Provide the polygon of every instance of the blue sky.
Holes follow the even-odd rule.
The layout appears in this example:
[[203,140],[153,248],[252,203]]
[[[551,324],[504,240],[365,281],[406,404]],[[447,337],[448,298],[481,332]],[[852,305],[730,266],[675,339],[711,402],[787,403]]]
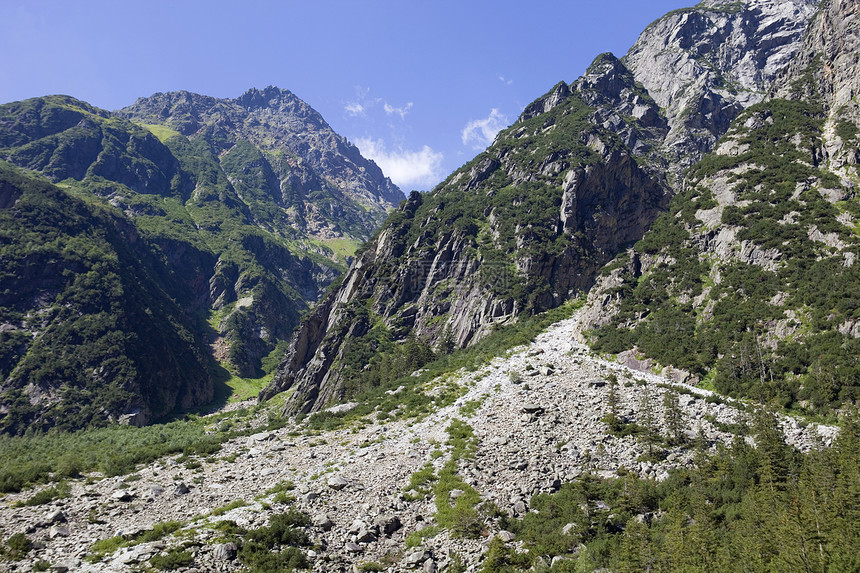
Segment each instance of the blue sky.
[[405,192],[430,188],[485,147],[497,131],[515,121],[522,109],[558,82],[575,80],[598,53],[610,51],[623,56],[647,24],[670,10],[696,4],[693,0],[514,1],[424,0],[209,1],[3,0],[3,15],[0,19],[0,103],[57,93],[68,94],[105,109],[119,109],[153,93],[184,89],[218,97],[236,97],[251,87],[279,86],[290,90],[320,112],[331,126],[376,161]]

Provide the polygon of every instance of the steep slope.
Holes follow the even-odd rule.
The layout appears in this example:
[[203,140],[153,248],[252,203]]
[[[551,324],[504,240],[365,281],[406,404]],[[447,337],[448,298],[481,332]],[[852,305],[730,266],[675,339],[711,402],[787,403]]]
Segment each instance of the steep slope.
[[[620,61],[608,54],[598,57],[586,75],[572,86],[562,83],[528,107],[513,126],[499,134],[493,145],[427,195],[413,193],[365,248],[339,287],[317,307],[294,339],[287,359],[263,397],[296,386],[290,406],[304,412],[374,383],[377,369],[394,376],[396,369],[419,363],[422,352],[462,347],[483,337],[494,325],[558,305],[589,286],[597,269],[624,245],[638,238],[667,204],[669,192],[655,158],[658,146],[666,132],[665,122],[652,100],[638,87]],[[374,349],[397,350],[391,342],[409,337],[419,344],[394,370],[373,359]]]
[[798,50],[805,30],[818,4],[818,0],[756,0],[741,2],[730,0],[705,0],[694,7],[675,10],[648,26],[623,59],[636,78],[665,112],[671,130],[664,144],[672,175],[676,177],[711,149],[741,110],[763,99],[775,77],[792,59]]
[[[180,353],[197,350],[197,344],[208,343],[215,358],[239,376],[261,377],[263,361],[271,353],[281,354],[300,317],[345,267],[358,243],[370,235],[399,192],[381,172],[329,129],[316,112],[288,92],[270,88],[262,92],[251,90],[241,99],[254,110],[247,129],[228,131],[218,122],[239,122],[225,111],[188,138],[167,126],[149,124],[147,128],[67,96],[50,96],[0,106],[0,158],[48,178],[69,195],[106,210],[134,231],[140,253],[148,251],[169,276],[159,285],[173,300],[172,312],[179,312],[192,331]],[[136,420],[140,422],[175,408],[201,404],[201,400],[167,400],[165,405],[151,403]],[[24,314],[40,312],[67,286],[64,282],[51,297],[30,299]],[[206,381],[199,395],[212,397],[208,373],[195,377]],[[146,337],[132,322],[123,322],[130,336]],[[25,354],[15,354],[3,376],[15,370]],[[166,387],[183,384],[181,375],[166,376]],[[23,251],[38,251],[38,243],[21,243]],[[63,376],[55,374],[51,387],[63,386]],[[108,414],[114,417],[128,412],[118,406]],[[60,339],[52,341],[58,351],[67,352]],[[21,232],[31,232],[35,221],[28,221]],[[38,329],[23,328],[29,337],[38,335]],[[219,109],[233,105],[211,99]],[[185,94],[189,99],[208,101],[205,97]],[[11,378],[3,387],[18,387]],[[245,135],[264,146],[257,148]],[[146,108],[139,100],[137,110]]]
[[799,56],[774,87],[774,97],[743,111],[713,153],[690,170],[685,190],[636,246],[609,266],[588,300],[595,345],[600,350],[618,352],[633,348],[645,357],[701,375],[711,370],[715,387],[723,392],[769,400],[822,413],[860,398],[856,357],[860,347],[860,310],[857,305],[860,267],[856,264],[860,243],[856,227],[860,208],[855,198],[858,116],[851,94],[859,93],[856,55],[858,47],[857,5],[852,2],[825,2],[811,27]]
[[25,429],[74,428],[128,416],[140,422],[167,414],[176,407],[189,408],[211,401],[214,387],[208,372],[204,340],[196,333],[193,318],[182,311],[182,305],[190,303],[188,290],[178,289],[171,269],[149,248],[126,217],[117,216],[108,209],[76,199],[51,184],[22,174],[0,161],[0,282],[3,286],[0,303],[0,432],[22,433]]
[[[269,86],[263,90],[252,89],[235,99],[219,99],[187,92],[156,94],[119,111],[117,115],[141,124],[167,127],[194,141],[201,139],[209,145],[237,192],[248,205],[256,221],[274,232],[286,226],[319,239],[349,238],[364,241],[382,221],[389,210],[404,197],[374,163],[363,158],[357,148],[333,131],[320,114],[290,92]],[[266,206],[272,203],[281,208],[275,213]]]
[[[563,83],[527,107],[515,125],[500,133],[493,145],[426,196],[413,195],[390,220],[349,271],[341,287],[322,302],[302,326],[265,397],[295,387],[288,409],[307,412],[422,362],[430,350],[445,351],[477,341],[496,324],[515,320],[520,315],[554,307],[592,285],[598,269],[621,249],[639,239],[667,202],[680,167],[679,154],[692,163],[711,147],[743,105],[755,100],[774,75],[777,64],[796,52],[814,3],[804,0],[789,3],[759,2],[735,3],[711,2],[665,17],[647,29],[623,62],[608,53],[598,57],[585,75],[570,85]],[[733,77],[741,78],[743,90],[722,88]],[[392,366],[381,355],[407,353]],[[758,46],[751,59],[739,55],[748,46]],[[712,103],[718,95],[724,100],[717,118]],[[646,82],[660,95],[662,104],[650,97]],[[683,79],[669,86],[658,83],[666,77]],[[396,341],[411,340],[409,347],[398,347]],[[730,37],[731,51],[719,47]],[[750,61],[762,68],[753,75]]]

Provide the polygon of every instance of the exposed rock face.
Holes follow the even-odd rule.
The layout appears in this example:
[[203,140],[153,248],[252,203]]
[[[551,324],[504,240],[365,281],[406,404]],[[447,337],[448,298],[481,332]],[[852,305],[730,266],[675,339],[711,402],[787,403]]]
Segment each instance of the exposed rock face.
[[789,63],[797,52],[806,27],[818,4],[818,0],[750,0],[743,2],[724,0],[708,0],[693,7],[673,11],[649,26],[624,58],[624,62],[669,118],[670,132],[665,143],[675,176],[709,151],[741,110],[763,99],[776,75]]
[[600,266],[638,239],[667,205],[677,173],[710,150],[742,108],[760,100],[778,70],[798,51],[802,33],[816,5],[810,0],[791,2],[707,2],[666,16],[649,27],[622,62],[610,54],[599,55],[585,75],[571,84],[561,83],[526,108],[517,123],[500,134],[492,146],[426,196],[411,197],[349,271],[341,287],[319,306],[298,332],[284,361],[263,398],[293,387],[288,410],[307,412],[343,396],[343,361],[354,346],[352,341],[366,336],[381,319],[396,340],[412,333],[431,344],[461,347],[479,340],[496,324],[512,321],[521,315],[553,307],[592,286]]
[[[860,211],[852,199],[856,188],[860,116],[855,99],[860,90],[858,63],[858,8],[855,2],[825,2],[815,17],[792,64],[776,79],[770,97],[740,113],[713,153],[689,170],[684,190],[638,244],[608,268],[590,294],[584,317],[585,327],[596,329],[593,340],[604,351],[619,352],[635,347],[641,354],[667,365],[716,374],[715,385],[721,392],[783,400],[814,412],[838,406],[839,396],[853,396],[858,389],[854,376],[845,376],[857,347],[856,310],[852,302],[859,277],[856,262],[860,246],[855,229]],[[755,367],[750,367],[752,353],[758,353]]]
[[117,112],[121,116],[140,123],[168,126],[191,139],[201,138],[211,145],[217,155],[227,152],[240,142],[249,142],[261,152],[238,170],[228,174],[235,185],[250,173],[257,170],[265,181],[262,187],[280,207],[291,210],[289,222],[291,227],[324,238],[351,236],[364,239],[381,223],[387,212],[403,198],[402,192],[383,174],[376,164],[363,158],[357,148],[332,130],[319,113],[289,91],[269,86],[263,90],[251,89],[235,99],[220,99],[183,91],[155,94]]
[[[822,9],[810,26],[809,32],[798,55],[775,83],[772,91],[774,96],[795,99],[820,99],[828,114],[824,129],[825,134],[824,153],[829,168],[841,176],[844,184],[852,189],[855,185],[860,161],[857,132],[851,126],[860,125],[860,105],[857,100],[860,93],[860,67],[856,55],[860,49],[860,22],[857,3],[849,0],[829,0],[822,4]],[[803,81],[804,77],[812,81]]]

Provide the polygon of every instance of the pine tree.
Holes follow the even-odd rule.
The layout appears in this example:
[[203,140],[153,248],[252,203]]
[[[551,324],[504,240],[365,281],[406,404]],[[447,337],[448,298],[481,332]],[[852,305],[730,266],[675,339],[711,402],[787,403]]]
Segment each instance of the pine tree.
[[759,458],[761,483],[769,487],[774,491],[783,489],[788,478],[792,455],[792,448],[785,443],[783,432],[779,426],[776,414],[770,408],[760,408],[755,413],[753,430],[755,435],[756,449]]
[[683,422],[683,414],[680,408],[680,403],[678,393],[674,387],[669,387],[664,393],[663,397],[664,423],[668,434],[669,440],[672,445],[681,445],[685,440]]
[[836,472],[831,511],[829,517],[832,525],[826,549],[830,555],[830,571],[843,571],[860,572],[860,553],[857,548],[860,547],[860,417],[856,409],[851,408],[841,419],[841,428],[834,447],[834,464]]
[[621,573],[639,573],[653,570],[655,558],[654,549],[651,542],[649,529],[647,525],[637,520],[629,520],[621,541],[616,560],[615,569]]
[[611,432],[614,433],[620,431],[621,421],[619,414],[618,382],[616,374],[611,374],[606,377],[609,384],[609,389],[607,397],[607,405],[609,409],[609,413],[605,416],[603,421],[609,426]]
[[644,385],[640,400],[639,409],[639,414],[642,436],[647,448],[648,458],[654,457],[654,451],[655,447],[659,442],[659,436],[656,426],[655,414],[653,406],[651,392],[648,384]]

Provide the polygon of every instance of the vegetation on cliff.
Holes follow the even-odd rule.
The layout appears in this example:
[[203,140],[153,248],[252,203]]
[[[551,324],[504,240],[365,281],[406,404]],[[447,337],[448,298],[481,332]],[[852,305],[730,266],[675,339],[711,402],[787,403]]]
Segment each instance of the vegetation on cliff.
[[[272,144],[262,150],[237,134],[217,135],[202,120],[203,133],[187,137],[171,127],[152,122],[137,124],[68,96],[48,96],[0,106],[0,159],[6,160],[2,167],[3,265],[0,289],[0,431],[16,433],[55,426],[70,429],[103,424],[127,415],[133,423],[145,423],[174,412],[196,407],[213,400],[213,385],[221,386],[232,376],[259,378],[275,367],[268,356],[282,350],[299,318],[345,268],[357,240],[369,236],[396,189],[380,174],[351,183],[348,169],[337,171],[338,183],[326,182],[324,171],[302,168],[303,188],[294,188],[290,165],[303,160],[293,152],[274,173],[271,166],[282,151]],[[340,184],[342,199],[355,192],[355,202],[375,202],[374,210],[358,205],[363,217],[341,220],[344,231],[337,228],[337,212],[327,219],[330,228],[322,236],[293,216],[298,211],[312,209],[316,200],[331,203],[330,191]],[[345,147],[346,163],[357,170],[365,160]],[[292,125],[287,117],[277,133],[286,138]],[[286,98],[288,93],[271,88],[266,94]],[[341,151],[336,145],[330,152],[332,163]],[[303,114],[316,114],[302,102]],[[294,198],[288,189],[305,194]],[[147,107],[138,101],[138,113]]]
[[[620,301],[612,321],[594,330],[594,348],[604,352],[618,352],[634,347],[643,355],[703,376],[711,373],[714,387],[725,394],[778,402],[780,406],[824,414],[860,398],[857,360],[858,340],[849,332],[860,317],[860,268],[854,263],[860,248],[853,222],[860,212],[855,200],[832,201],[833,194],[845,194],[839,179],[818,162],[824,114],[820,106],[800,101],[775,99],[749,108],[740,116],[722,144],[735,151],[709,155],[688,173],[687,190],[674,198],[669,209],[634,247],[634,254],[622,254],[615,268],[620,284],[605,292]],[[642,272],[626,262],[632,257],[647,257],[655,262]],[[721,236],[730,236],[720,247]]]

